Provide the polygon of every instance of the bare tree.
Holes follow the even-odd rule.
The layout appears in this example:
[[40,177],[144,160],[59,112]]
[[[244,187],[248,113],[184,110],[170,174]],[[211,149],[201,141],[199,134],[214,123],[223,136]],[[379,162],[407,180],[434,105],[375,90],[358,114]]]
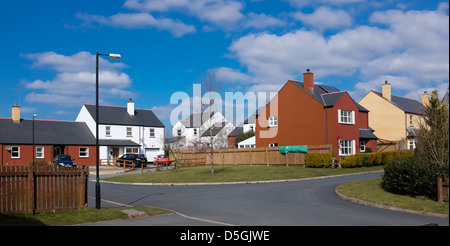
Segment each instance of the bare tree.
[[164,151],[168,154],[173,156],[174,160],[174,168],[177,172],[180,160],[179,156],[183,145],[184,145],[185,140],[183,137],[175,136],[171,136],[167,130],[166,132],[166,136],[164,140]]
[[[221,96],[219,95],[222,86],[218,80],[217,75],[217,70],[209,70],[206,76],[202,78],[202,91],[205,91],[206,98],[202,98],[202,110],[203,114],[202,115],[202,122],[204,122],[203,119],[207,119],[203,117],[208,117],[210,120],[213,112],[214,100],[218,99],[217,95]],[[214,161],[213,156],[214,148],[214,144],[213,125],[211,120],[209,121],[212,125],[209,125],[209,145],[211,165],[211,174],[214,174]],[[220,105],[214,105],[220,107],[220,109],[223,108],[220,101]]]

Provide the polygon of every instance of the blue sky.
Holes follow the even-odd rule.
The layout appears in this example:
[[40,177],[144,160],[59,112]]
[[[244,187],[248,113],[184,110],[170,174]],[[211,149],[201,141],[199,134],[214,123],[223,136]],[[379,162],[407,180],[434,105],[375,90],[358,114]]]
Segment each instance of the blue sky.
[[83,104],[95,104],[95,52],[122,54],[120,62],[103,57],[100,62],[100,104],[125,106],[129,98],[133,98],[136,108],[152,109],[170,129],[170,113],[177,105],[170,104],[170,97],[176,92],[192,93],[193,83],[200,83],[209,71],[216,71],[216,76],[221,85],[221,92],[264,92],[277,91],[290,79],[302,80],[302,73],[309,67],[314,74],[315,81],[345,90],[357,101],[370,90],[381,90],[381,85],[386,79],[391,83],[393,94],[417,99],[424,90],[447,90],[449,81],[449,1],[433,1],[297,0],[148,0],[128,0],[88,1],[80,0],[48,1],[3,0],[0,4],[0,45],[2,52],[0,71],[0,117],[11,117],[11,105],[20,104],[23,118],[30,118],[36,113],[39,119],[74,120]]

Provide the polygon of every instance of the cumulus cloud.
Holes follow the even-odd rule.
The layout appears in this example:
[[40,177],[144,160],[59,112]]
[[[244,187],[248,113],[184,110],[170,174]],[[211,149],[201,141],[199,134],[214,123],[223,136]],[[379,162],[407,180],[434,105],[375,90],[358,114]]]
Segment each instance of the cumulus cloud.
[[313,27],[321,31],[329,29],[333,29],[351,26],[352,22],[351,16],[346,12],[342,10],[338,10],[329,8],[324,6],[317,8],[312,14],[306,14],[302,12],[298,12],[294,14],[294,18],[301,21],[305,24]]
[[230,25],[233,25],[240,20],[244,18],[244,16],[241,12],[244,6],[240,1],[230,0],[176,0],[178,1],[170,0],[127,0],[124,4],[124,6],[134,10],[152,12],[167,12],[171,11],[184,13],[197,18],[202,21],[205,21],[224,28]]
[[148,13],[120,13],[107,17],[97,15],[93,15],[82,13],[78,13],[76,16],[77,18],[82,20],[86,23],[97,23],[102,25],[106,25],[118,28],[135,29],[151,28],[155,28],[159,30],[166,30],[172,33],[173,36],[178,37],[197,32],[194,26],[185,24],[179,20],[175,20],[168,18],[156,18]]
[[326,36],[320,32],[302,29],[279,35],[267,33],[248,34],[234,41],[229,47],[230,55],[239,61],[246,73],[233,70],[228,71],[235,78],[255,82],[254,89],[262,88],[266,85],[284,84],[288,79],[299,79],[306,68],[310,68],[315,74],[315,78],[338,75],[358,77],[361,82],[355,86],[352,96],[360,95],[364,89],[373,89],[379,87],[386,77],[393,83],[406,89],[405,94],[409,91],[427,87],[434,87],[438,84],[448,82],[449,75],[449,18],[446,12],[447,5],[440,4],[437,11],[406,11],[392,10],[375,12],[369,18],[369,23],[365,25],[344,29],[330,36]]
[[[33,91],[25,96],[27,102],[42,103],[57,103],[61,106],[79,106],[85,103],[93,103],[95,99],[95,55],[83,51],[70,56],[61,55],[54,52],[50,52],[30,54],[23,55],[23,57],[33,61],[31,67],[47,69],[56,73],[53,79],[44,81],[45,80],[37,79],[31,82],[25,82],[25,88]],[[125,89],[131,85],[131,79],[126,73],[119,71],[126,66],[123,63],[111,62],[100,57],[100,61],[102,69],[99,72],[99,85],[102,93],[101,97],[105,98],[116,97],[124,98],[134,95]]]

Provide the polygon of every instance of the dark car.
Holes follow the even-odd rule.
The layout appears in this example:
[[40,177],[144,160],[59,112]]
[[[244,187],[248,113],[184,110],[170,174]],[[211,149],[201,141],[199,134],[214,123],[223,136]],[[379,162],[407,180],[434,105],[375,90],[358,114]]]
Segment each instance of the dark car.
[[69,155],[58,155],[54,158],[53,162],[53,166],[71,167],[77,166],[73,158]]
[[155,160],[154,162],[157,166],[157,164],[170,165],[170,161],[169,156],[165,155],[158,155]]
[[142,164],[145,168],[147,164],[147,158],[142,154],[125,154],[118,158],[116,163],[122,166],[125,161],[132,161],[134,165],[134,167],[141,167]]

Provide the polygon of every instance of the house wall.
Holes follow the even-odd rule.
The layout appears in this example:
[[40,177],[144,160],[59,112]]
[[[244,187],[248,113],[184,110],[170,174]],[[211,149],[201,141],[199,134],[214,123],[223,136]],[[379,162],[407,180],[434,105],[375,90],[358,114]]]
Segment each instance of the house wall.
[[406,118],[404,111],[395,106],[391,103],[385,99],[377,95],[371,91],[364,97],[358,103],[369,110],[369,127],[375,130],[376,136],[380,139],[392,141],[397,141],[402,139],[406,137],[406,128],[405,124]]
[[[19,145],[9,144],[7,145],[3,145],[1,150],[0,157],[3,159],[2,166],[25,166],[29,162],[33,160],[33,145]],[[95,159],[96,155],[96,151],[95,146],[66,146],[63,153],[71,155],[73,159],[74,158],[77,165],[96,165]],[[39,160],[43,160],[48,163],[52,161],[54,157],[53,154],[53,145],[44,145],[36,144],[35,147],[44,147],[44,158],[35,158],[35,161]],[[13,146],[17,146],[20,147],[20,158],[11,158],[11,151],[6,149]],[[79,157],[79,147],[89,147],[89,157]]]
[[[326,142],[325,125],[325,112],[322,104],[291,82],[289,80],[285,85],[264,109],[256,120],[256,147],[268,147],[270,143],[278,143],[278,146],[317,144],[323,144]],[[275,136],[269,138],[265,138],[262,132],[269,130],[268,124],[268,120],[271,115],[278,115],[278,123],[277,132]],[[269,112],[274,105],[277,112]],[[278,100],[278,105],[275,105]]]

